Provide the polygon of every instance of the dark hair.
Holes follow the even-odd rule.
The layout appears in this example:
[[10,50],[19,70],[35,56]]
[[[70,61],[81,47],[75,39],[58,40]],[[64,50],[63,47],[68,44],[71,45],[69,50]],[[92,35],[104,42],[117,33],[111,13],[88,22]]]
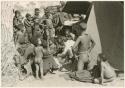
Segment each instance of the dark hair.
[[37,8],[35,8],[35,11],[39,11],[39,9]]
[[15,14],[20,14],[20,12],[21,11],[17,10],[16,9]]
[[28,13],[26,14],[26,18],[32,15]]
[[101,53],[99,54],[100,60],[101,60],[105,62],[106,60],[107,62],[107,58],[105,54]]

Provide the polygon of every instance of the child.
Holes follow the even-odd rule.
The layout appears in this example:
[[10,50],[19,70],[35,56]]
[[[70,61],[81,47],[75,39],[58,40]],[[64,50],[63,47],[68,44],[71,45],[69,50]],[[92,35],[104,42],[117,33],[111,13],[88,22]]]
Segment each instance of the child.
[[105,55],[101,53],[102,54],[99,54],[97,62],[97,66],[101,66],[101,78],[99,82],[98,79],[94,79],[95,84],[96,83],[100,82],[102,84],[108,82],[110,82],[114,80],[116,76],[116,74],[113,67],[109,64]]
[[43,78],[43,59],[42,61],[43,55],[43,47],[39,45],[41,45],[41,41],[38,37],[38,42],[37,40],[38,43],[36,47],[35,48],[35,60],[34,60],[36,68],[36,77],[38,80],[39,76],[38,78],[39,74],[38,75],[39,71],[40,69],[41,78]]

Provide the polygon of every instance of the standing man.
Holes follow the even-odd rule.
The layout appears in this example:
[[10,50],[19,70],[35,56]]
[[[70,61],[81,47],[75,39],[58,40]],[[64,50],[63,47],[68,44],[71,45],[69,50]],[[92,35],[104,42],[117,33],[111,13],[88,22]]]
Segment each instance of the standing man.
[[27,13],[26,15],[26,19],[24,21],[24,25],[26,29],[26,33],[27,31],[29,41],[31,41],[32,35],[32,30],[33,24],[31,16],[31,14]]
[[78,71],[82,71],[84,67],[84,64],[87,63],[88,63],[89,59],[89,54],[93,48],[94,48],[95,44],[94,40],[86,33],[85,34],[86,29],[87,28],[85,28],[82,33],[81,36],[78,37],[74,45],[73,44],[73,48],[74,52],[77,47],[78,49],[78,62],[77,69]]
[[17,32],[20,28],[19,27],[20,23],[21,25],[22,23],[20,19],[21,14],[20,11],[16,10],[15,13],[15,15],[13,19],[13,32],[14,42],[16,45],[16,40]]
[[35,7],[34,14],[33,18],[37,18],[40,19],[41,18],[40,15],[40,11],[37,7],[36,9]]
[[46,20],[45,18],[46,23],[45,21],[47,28],[48,26],[49,36],[49,37],[53,39],[55,36],[55,30],[53,26],[52,17],[50,12],[46,12],[45,14],[46,16]]
[[37,40],[39,37],[42,41],[43,37],[43,31],[40,27],[40,23],[39,25],[40,21],[40,19],[36,17],[37,18],[34,18],[33,33],[32,42],[35,46],[37,44]]

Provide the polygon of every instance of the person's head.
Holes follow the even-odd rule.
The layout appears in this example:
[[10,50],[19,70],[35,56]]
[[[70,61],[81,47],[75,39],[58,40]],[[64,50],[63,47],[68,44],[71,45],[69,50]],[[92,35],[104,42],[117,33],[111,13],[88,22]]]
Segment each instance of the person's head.
[[87,24],[83,22],[79,24],[82,24],[80,25],[81,27],[81,35],[85,33],[87,28]]
[[64,9],[60,6],[57,7],[58,11],[58,12],[62,12],[62,9]]
[[65,1],[60,1],[61,6],[63,7],[67,4],[66,3]]
[[21,14],[18,18],[18,20],[22,23],[24,18],[23,16],[22,18]]
[[20,11],[18,10],[15,11],[15,16],[18,17],[21,15]]
[[32,19],[31,14],[27,13],[26,16],[27,20],[31,21]]
[[97,56],[99,57],[98,61],[103,61],[103,62],[107,61],[107,58],[105,54],[101,53]]
[[35,8],[35,15],[37,15],[38,16],[40,12],[41,11],[37,8]]

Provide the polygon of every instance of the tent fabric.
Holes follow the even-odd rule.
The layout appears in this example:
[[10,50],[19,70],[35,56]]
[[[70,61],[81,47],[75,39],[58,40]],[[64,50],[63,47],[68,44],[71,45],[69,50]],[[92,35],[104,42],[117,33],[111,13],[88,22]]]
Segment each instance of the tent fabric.
[[92,50],[89,56],[90,57],[90,61],[91,61],[89,65],[89,69],[93,69],[92,68],[96,63],[97,58],[98,54],[102,52],[101,43],[99,34],[97,26],[96,18],[94,10],[94,6],[93,4],[90,14],[89,19],[88,19],[86,32],[92,37],[96,44],[94,48]]
[[109,61],[112,66],[122,71],[124,71],[124,39],[123,41],[124,37],[124,10],[122,4],[119,2],[108,2],[104,1],[106,2],[94,2],[94,10],[96,18],[97,26],[99,33],[100,39],[101,41],[102,51],[105,55],[109,57]]
[[68,1],[63,9],[63,11],[71,14],[77,13],[80,14],[86,14],[88,10],[89,6],[90,8],[91,3],[87,1]]
[[[109,57],[109,61],[112,66],[122,71],[124,71],[124,37],[124,15],[123,17],[124,13],[123,4],[120,3],[122,2],[116,1],[112,1],[108,2],[104,1],[99,2],[95,1],[96,2],[93,2],[92,8],[90,13],[89,16],[87,23],[87,33],[91,35],[91,36],[94,40],[96,44],[90,55],[90,58],[92,61],[90,65],[90,66],[96,63],[97,55],[102,52],[107,56]],[[80,14],[81,13],[86,13],[86,11],[85,11],[87,7],[85,6],[87,5],[84,1],[82,2],[75,2],[71,1],[73,2],[67,2],[66,5],[63,10],[70,13],[76,13],[76,12]],[[82,6],[77,6],[80,5]],[[79,4],[80,3],[82,4]]]

